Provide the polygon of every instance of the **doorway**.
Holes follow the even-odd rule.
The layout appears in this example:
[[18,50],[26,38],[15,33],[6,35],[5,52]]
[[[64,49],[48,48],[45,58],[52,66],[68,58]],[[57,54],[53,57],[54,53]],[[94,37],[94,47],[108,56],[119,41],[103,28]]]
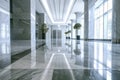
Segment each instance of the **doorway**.
[[62,34],[61,30],[53,30],[52,35],[52,45],[55,47],[61,47],[62,45],[62,41],[61,37],[62,39]]

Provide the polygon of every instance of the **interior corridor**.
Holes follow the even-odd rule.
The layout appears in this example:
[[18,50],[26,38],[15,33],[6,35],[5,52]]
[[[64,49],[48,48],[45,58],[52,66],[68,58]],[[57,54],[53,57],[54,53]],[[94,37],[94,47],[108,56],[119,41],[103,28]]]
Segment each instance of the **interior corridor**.
[[120,80],[120,22],[120,0],[0,0],[0,80]]

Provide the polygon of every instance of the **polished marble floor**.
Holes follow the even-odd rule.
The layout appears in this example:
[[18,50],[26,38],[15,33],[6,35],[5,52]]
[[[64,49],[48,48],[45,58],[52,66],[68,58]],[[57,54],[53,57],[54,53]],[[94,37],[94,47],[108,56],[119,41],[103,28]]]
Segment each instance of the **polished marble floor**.
[[[26,55],[25,55],[19,59],[18,59],[12,63],[11,60],[12,55],[10,54],[5,54],[5,51],[2,49],[0,49],[4,51],[4,53],[3,54],[1,50],[0,56],[0,80],[120,80],[120,44],[111,44],[111,42],[97,41],[79,41],[71,40],[73,41],[67,40],[66,41],[63,45],[61,43],[61,47],[59,44],[47,44],[30,53]],[[0,44],[1,46],[2,44],[2,43]],[[20,56],[15,56],[18,57]]]

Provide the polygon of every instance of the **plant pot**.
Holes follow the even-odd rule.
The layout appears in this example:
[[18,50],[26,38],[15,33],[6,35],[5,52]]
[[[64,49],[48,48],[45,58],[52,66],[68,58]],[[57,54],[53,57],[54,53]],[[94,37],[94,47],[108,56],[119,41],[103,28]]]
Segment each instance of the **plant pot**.
[[80,40],[80,35],[77,35],[76,38],[78,40]]
[[66,39],[69,39],[69,37],[66,37]]
[[70,37],[67,38],[70,39]]
[[45,33],[42,33],[42,39],[46,39]]

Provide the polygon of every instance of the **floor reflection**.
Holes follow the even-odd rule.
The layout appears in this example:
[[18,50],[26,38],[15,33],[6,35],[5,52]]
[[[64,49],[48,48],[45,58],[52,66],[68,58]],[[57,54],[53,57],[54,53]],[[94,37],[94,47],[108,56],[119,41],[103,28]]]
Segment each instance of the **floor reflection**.
[[[54,69],[52,73],[53,74],[51,79],[50,78],[45,80],[119,80],[120,79],[119,77],[120,71],[114,70],[111,71],[107,70],[103,70],[87,69],[71,69],[71,70],[73,74],[73,77],[69,69]],[[42,80],[44,80],[39,78],[42,77],[42,73],[45,71],[41,69],[12,69],[7,71],[3,74],[5,75],[1,75],[0,78],[2,80],[40,80],[38,79]],[[104,72],[104,75],[102,75],[98,72]],[[45,77],[49,78],[47,77],[51,75],[49,75]],[[51,73],[50,70],[49,72]]]
[[[48,45],[47,44],[40,47],[34,52],[34,51],[29,54],[28,54],[12,63],[11,62],[11,58],[10,54],[6,54],[5,53],[6,50],[4,50],[2,50],[2,48],[6,49],[8,48],[4,46],[6,45],[1,46],[0,51],[4,52],[0,56],[2,60],[0,60],[4,62],[0,62],[0,65],[6,65],[8,61],[9,65],[7,67],[5,66],[4,66],[4,70],[1,66],[0,73],[0,79],[5,80],[39,80],[37,79],[44,80],[120,80],[119,76],[120,74],[120,67],[119,69],[120,64],[118,63],[119,59],[118,57],[120,56],[118,53],[120,53],[119,51],[114,51],[120,47],[117,45],[112,45],[111,43],[99,42],[85,41],[81,41],[78,43],[79,42],[75,40],[69,41],[71,40],[67,40],[64,44],[64,46],[62,42],[61,47],[53,46],[53,44],[52,43]],[[5,74],[7,76],[8,74],[8,77],[4,78]]]
[[0,68],[3,68],[11,64],[11,58],[10,47],[10,43],[6,41],[2,42],[0,42]]

